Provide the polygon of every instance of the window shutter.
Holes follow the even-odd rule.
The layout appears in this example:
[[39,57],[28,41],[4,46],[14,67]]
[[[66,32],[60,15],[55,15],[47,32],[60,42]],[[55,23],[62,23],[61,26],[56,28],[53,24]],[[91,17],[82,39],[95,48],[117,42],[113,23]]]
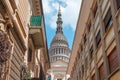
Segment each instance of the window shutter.
[[104,65],[102,64],[99,69],[99,74],[100,80],[104,80]]
[[92,76],[92,80],[96,80],[95,75],[95,74]]
[[118,57],[117,54],[116,49],[117,48],[113,49],[108,57],[109,62],[110,72],[111,74],[119,65]]

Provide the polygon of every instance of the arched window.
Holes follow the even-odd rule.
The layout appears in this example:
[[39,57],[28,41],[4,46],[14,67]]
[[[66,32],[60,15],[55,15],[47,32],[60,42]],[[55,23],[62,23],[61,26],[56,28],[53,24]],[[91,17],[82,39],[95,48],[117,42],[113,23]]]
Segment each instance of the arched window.
[[54,52],[56,55],[56,49],[55,47]]
[[63,49],[62,47],[61,52],[63,55]]
[[56,56],[56,60],[57,62],[57,58]]

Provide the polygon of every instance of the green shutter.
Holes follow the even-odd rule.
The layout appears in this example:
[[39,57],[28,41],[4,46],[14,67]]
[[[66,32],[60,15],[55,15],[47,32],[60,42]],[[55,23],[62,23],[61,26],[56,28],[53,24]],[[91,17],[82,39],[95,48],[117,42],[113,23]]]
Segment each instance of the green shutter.
[[30,74],[28,73],[26,73],[25,78],[28,79],[30,78]]
[[42,24],[42,16],[31,16],[30,23],[31,26],[41,26]]

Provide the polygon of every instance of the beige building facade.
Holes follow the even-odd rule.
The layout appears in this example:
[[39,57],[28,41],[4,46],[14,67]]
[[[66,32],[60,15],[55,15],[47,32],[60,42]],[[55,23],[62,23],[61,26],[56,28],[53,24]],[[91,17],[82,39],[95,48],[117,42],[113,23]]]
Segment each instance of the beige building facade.
[[[34,0],[34,2],[31,0],[0,0],[0,41],[0,80],[22,80],[27,78],[31,79],[32,78],[40,78],[41,80],[45,80],[45,77],[47,69],[50,67],[49,62],[48,52],[47,49],[46,36],[44,22],[44,18],[43,13],[42,4],[41,0]],[[36,18],[33,18],[33,14],[35,16],[37,15],[33,13],[34,11],[32,10],[37,8],[34,5],[34,3],[35,2],[39,2],[39,4],[35,5],[39,7],[40,8],[35,11],[38,11],[39,16],[35,22]],[[37,24],[37,21],[39,21],[40,19],[40,24]]]
[[82,3],[80,12],[79,16],[76,30],[74,40],[72,49],[72,53],[70,59],[69,65],[67,70],[67,74],[70,74],[70,76],[69,80],[120,80],[120,57],[120,0],[83,0]]
[[32,75],[34,77],[39,78],[40,76],[40,80],[45,80],[47,69],[51,68],[50,67],[49,57],[48,52],[46,36],[45,29],[45,25],[43,11],[42,4],[42,0],[31,0],[30,2],[32,14],[30,20],[29,35],[29,41],[28,39],[29,45],[29,49],[28,56],[31,56],[27,59],[29,59],[28,62],[29,67],[28,70]]

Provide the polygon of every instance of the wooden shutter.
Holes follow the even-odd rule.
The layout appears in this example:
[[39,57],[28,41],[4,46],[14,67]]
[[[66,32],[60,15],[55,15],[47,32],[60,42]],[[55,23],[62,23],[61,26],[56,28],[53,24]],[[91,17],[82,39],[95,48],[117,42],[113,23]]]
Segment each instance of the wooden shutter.
[[116,69],[119,65],[118,57],[117,52],[115,47],[111,52],[109,56],[108,57],[109,63],[110,73],[112,73],[115,69],[116,71]]
[[96,80],[95,75],[95,74],[92,76],[92,80]]
[[99,68],[99,74],[100,80],[104,80],[104,65],[102,64]]

